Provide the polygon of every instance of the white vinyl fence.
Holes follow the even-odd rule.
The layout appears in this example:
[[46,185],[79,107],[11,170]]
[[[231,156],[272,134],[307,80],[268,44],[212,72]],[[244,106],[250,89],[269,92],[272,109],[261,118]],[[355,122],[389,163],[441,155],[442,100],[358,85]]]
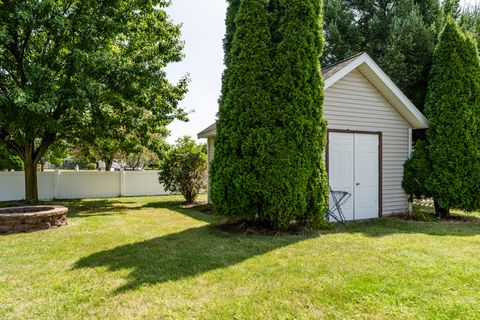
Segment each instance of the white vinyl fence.
[[[59,199],[98,198],[103,198],[125,196],[145,196],[164,195],[169,194],[158,181],[158,172],[154,171],[115,171],[111,172],[87,171],[67,171],[55,170],[57,171],[41,172],[38,173],[38,189],[40,200]],[[0,201],[22,200],[25,199],[24,178],[24,172],[0,172]]]

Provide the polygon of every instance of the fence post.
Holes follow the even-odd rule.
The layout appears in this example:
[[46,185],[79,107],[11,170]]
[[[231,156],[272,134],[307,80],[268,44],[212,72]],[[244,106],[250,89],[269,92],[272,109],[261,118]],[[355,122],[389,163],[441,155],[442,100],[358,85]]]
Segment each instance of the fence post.
[[61,192],[60,187],[60,171],[59,169],[55,169],[54,174],[54,198],[59,200]]
[[119,172],[120,174],[120,197],[123,197],[125,194],[125,172],[123,168],[121,168]]

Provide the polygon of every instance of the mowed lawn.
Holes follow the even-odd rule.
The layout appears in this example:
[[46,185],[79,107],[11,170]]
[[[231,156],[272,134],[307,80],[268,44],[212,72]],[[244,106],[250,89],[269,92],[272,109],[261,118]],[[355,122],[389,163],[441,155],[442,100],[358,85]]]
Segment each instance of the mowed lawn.
[[480,223],[474,215],[469,222],[424,223],[389,218],[340,226],[313,234],[284,236],[234,235],[223,232],[216,226],[223,218],[181,208],[178,196],[85,200],[62,202],[70,207],[69,226],[35,233],[0,236],[0,318],[5,319],[297,319],[480,319]]

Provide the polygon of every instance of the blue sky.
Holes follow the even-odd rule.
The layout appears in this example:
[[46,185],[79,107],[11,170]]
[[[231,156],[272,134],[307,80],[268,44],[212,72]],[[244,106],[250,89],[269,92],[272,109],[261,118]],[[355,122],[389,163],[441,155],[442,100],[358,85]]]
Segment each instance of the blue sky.
[[[195,137],[197,133],[213,123],[218,109],[217,103],[221,87],[221,76],[224,68],[222,43],[225,31],[224,23],[226,8],[226,0],[172,0],[172,5],[167,9],[173,21],[178,24],[182,24],[182,38],[185,43],[185,58],[182,62],[171,65],[167,69],[170,81],[176,81],[184,75],[189,73],[191,80],[188,93],[182,104],[185,109],[192,112],[189,117],[190,121],[186,123],[177,121],[169,126],[172,134],[168,140],[172,142],[184,135]],[[480,3],[480,0],[462,0],[464,4]]]

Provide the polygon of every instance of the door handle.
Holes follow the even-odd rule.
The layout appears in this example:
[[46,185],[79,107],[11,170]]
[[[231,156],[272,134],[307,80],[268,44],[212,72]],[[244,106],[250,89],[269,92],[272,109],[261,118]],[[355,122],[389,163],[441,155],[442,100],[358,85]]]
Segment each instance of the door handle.
[[358,182],[357,181],[356,186],[359,186],[361,184]]

